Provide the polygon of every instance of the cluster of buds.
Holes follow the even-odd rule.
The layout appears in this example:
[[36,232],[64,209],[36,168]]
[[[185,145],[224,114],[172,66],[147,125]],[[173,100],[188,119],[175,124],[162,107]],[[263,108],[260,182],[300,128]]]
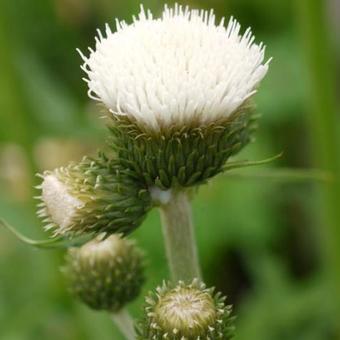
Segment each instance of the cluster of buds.
[[[144,279],[144,255],[136,246],[134,242],[123,238],[118,235],[112,235],[105,239],[100,236],[78,248],[70,248],[67,253],[66,263],[63,269],[71,291],[75,296],[92,309],[99,310],[105,310],[112,313],[119,313],[126,304],[133,300],[139,295]],[[187,284],[181,281],[176,284],[172,283],[164,283],[153,292],[149,293],[145,300],[144,315],[136,326],[138,340],[160,340],[164,339],[181,340],[227,340],[232,338],[234,333],[234,319],[231,306],[225,303],[226,298],[219,293],[215,293],[213,288],[207,288],[198,278]]]
[[[99,31],[95,47],[87,57],[80,52],[83,62],[82,70],[86,71],[90,97],[104,104],[109,117],[110,145],[114,153],[111,158],[101,155],[95,159],[85,158],[79,163],[46,172],[42,176],[39,216],[43,219],[47,230],[52,230],[54,236],[72,237],[87,234],[93,235],[94,239],[81,247],[69,249],[65,269],[71,289],[82,301],[92,308],[116,312],[138,295],[144,278],[142,255],[135,245],[117,234],[126,235],[139,226],[153,205],[162,204],[162,198],[171,196],[173,191],[184,191],[202,184],[224,170],[229,159],[249,143],[256,125],[252,99],[260,82],[266,75],[269,61],[264,61],[264,45],[254,43],[254,36],[249,28],[241,35],[239,23],[232,17],[226,27],[223,20],[216,25],[214,12],[198,11],[176,5],[172,8],[165,7],[162,17],[155,19],[151,12],[143,9],[131,25],[117,21],[117,31],[113,33],[107,24],[104,35]],[[145,317],[138,327],[139,339],[206,340],[230,339],[233,331],[231,309],[220,295],[207,288],[197,280],[189,284],[180,282],[176,285],[165,284],[147,298]]]

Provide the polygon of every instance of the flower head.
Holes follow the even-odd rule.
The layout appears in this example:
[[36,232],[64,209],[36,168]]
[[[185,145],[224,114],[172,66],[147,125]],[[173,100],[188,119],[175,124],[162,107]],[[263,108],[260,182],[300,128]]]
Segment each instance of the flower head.
[[66,260],[66,264],[63,270],[65,274],[72,292],[86,304],[93,309],[102,309],[115,312],[122,308],[125,304],[131,301],[137,297],[144,281],[144,257],[133,241],[127,240],[117,235],[112,235],[102,241],[99,237],[87,243],[79,248],[69,248]]
[[180,282],[174,286],[165,284],[161,287],[157,288],[157,293],[151,293],[146,299],[145,315],[143,320],[139,324],[139,340],[153,339],[158,340],[164,339],[183,340],[196,340],[203,339],[212,340],[225,339],[223,340],[231,339],[233,332],[233,317],[231,317],[231,306],[225,305],[223,297],[219,294],[214,294],[213,289],[207,289],[204,284],[195,279],[191,284],[187,284]]
[[191,124],[207,124],[230,116],[236,111],[256,92],[256,88],[267,72],[269,62],[264,62],[264,45],[254,43],[254,37],[249,27],[242,35],[239,23],[232,17],[226,27],[223,18],[218,25],[213,12],[191,10],[187,7],[175,5],[174,9],[166,7],[160,18],[154,18],[150,11],[145,12],[142,6],[138,19],[134,17],[132,24],[116,21],[117,31],[113,33],[107,24],[105,37],[99,30],[95,50],[90,49],[89,57],[82,55],[84,62],[82,67],[87,74],[90,98],[103,102],[113,115],[124,115],[151,130],[156,131],[176,125]]
[[225,28],[224,19],[216,25],[214,12],[191,10],[175,4],[174,8],[165,7],[161,18],[154,18],[150,11],[145,12],[143,6],[138,18],[134,18],[132,24],[117,21],[117,31],[113,33],[107,24],[105,37],[99,30],[95,50],[90,49],[90,54],[87,58],[80,52],[84,62],[82,67],[88,76],[89,95],[96,100],[103,102],[110,112],[111,119],[112,145],[116,152],[118,162],[124,167],[129,169],[142,179],[149,189],[155,187],[165,190],[177,187],[183,188],[200,184],[224,170],[224,166],[227,160],[241,150],[251,139],[255,118],[250,100],[267,71],[269,62],[264,62],[264,45],[256,44],[250,29],[241,34],[239,24],[232,17]]
[[127,171],[102,155],[97,159],[84,158],[80,163],[72,163],[66,167],[59,168],[52,171],[46,171],[42,176],[41,192],[38,215],[45,221],[47,230],[52,229],[55,235],[75,236],[85,233],[112,233],[117,232],[128,233],[140,225],[151,206],[151,200],[150,195],[146,188]]

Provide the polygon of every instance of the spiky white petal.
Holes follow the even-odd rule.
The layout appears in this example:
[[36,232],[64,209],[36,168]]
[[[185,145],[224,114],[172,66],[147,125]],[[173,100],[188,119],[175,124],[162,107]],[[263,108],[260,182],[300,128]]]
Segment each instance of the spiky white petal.
[[89,96],[94,99],[103,102],[113,114],[124,114],[132,117],[154,130],[176,124],[187,123],[195,119],[202,123],[210,122],[230,115],[255,93],[257,86],[267,72],[269,62],[264,62],[264,45],[254,43],[254,36],[249,28],[241,35],[240,25],[233,17],[225,28],[224,19],[216,26],[214,12],[192,10],[176,5],[173,9],[166,6],[161,18],[154,18],[150,11],[145,12],[142,6],[138,19],[133,17],[133,23],[129,25],[124,22],[116,21],[117,31],[112,33],[108,25],[106,27],[106,37],[99,31],[99,35],[96,39],[96,51],[91,50],[88,58],[80,52],[84,62],[82,67],[88,77]]
[[42,191],[42,200],[45,205],[51,221],[59,227],[61,231],[68,228],[72,223],[72,221],[77,212],[78,209],[84,206],[83,202],[69,193],[66,185],[62,182],[53,174],[49,174],[44,177],[41,187]]

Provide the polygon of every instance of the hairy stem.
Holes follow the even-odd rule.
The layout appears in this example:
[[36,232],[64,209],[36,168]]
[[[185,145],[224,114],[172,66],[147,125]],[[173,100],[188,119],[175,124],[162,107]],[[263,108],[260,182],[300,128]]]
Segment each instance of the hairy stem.
[[129,340],[135,340],[136,338],[134,327],[134,323],[132,318],[127,310],[123,308],[119,311],[113,314],[112,315],[112,319],[126,339]]
[[167,204],[162,205],[160,209],[167,256],[172,280],[177,281],[181,280],[186,281],[190,281],[194,278],[200,278],[201,276],[200,268],[198,258],[194,229],[192,218],[191,206],[187,194],[184,192],[180,192],[173,194],[170,200]]

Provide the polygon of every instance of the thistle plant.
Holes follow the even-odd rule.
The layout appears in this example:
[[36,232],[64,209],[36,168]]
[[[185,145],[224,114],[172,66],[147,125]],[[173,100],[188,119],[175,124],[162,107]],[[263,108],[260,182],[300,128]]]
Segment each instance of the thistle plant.
[[225,28],[224,19],[216,26],[214,12],[198,11],[176,5],[172,8],[165,7],[162,17],[154,20],[152,13],[143,9],[131,25],[117,21],[117,32],[113,33],[107,24],[105,37],[100,31],[96,40],[96,49],[91,51],[88,57],[80,53],[84,61],[82,68],[86,73],[90,97],[104,104],[110,116],[111,145],[121,166],[135,173],[147,186],[154,202],[160,206],[168,257],[173,280],[191,280],[200,275],[188,196],[189,191],[226,169],[228,159],[242,149],[250,140],[254,125],[252,98],[268,69],[268,61],[264,63],[264,46],[255,44],[250,28],[241,35],[240,26],[233,17]]
[[252,101],[261,81],[267,73],[269,61],[265,61],[263,44],[256,44],[250,28],[241,33],[240,24],[232,17],[226,25],[223,18],[217,25],[213,11],[193,10],[176,5],[172,8],[165,6],[162,17],[154,18],[151,12],[142,8],[138,17],[133,17],[133,24],[116,21],[116,33],[107,24],[104,35],[99,30],[95,49],[87,56],[80,52],[91,98],[101,103],[106,113],[109,131],[107,157],[101,152],[97,158],[86,157],[81,162],[43,173],[38,215],[43,218],[46,230],[51,230],[56,240],[71,239],[86,235],[94,239],[81,247],[69,249],[64,269],[73,293],[91,308],[109,310],[129,340],[135,338],[126,311],[123,317],[117,317],[125,304],[137,297],[143,281],[143,268],[141,255],[125,236],[141,225],[148,211],[155,206],[160,210],[171,280],[146,298],[144,316],[138,325],[138,339],[209,340],[231,339],[233,327],[230,306],[225,304],[225,298],[204,286],[200,269],[190,202],[197,188],[223,171],[250,164],[229,160],[251,141],[257,118]]

